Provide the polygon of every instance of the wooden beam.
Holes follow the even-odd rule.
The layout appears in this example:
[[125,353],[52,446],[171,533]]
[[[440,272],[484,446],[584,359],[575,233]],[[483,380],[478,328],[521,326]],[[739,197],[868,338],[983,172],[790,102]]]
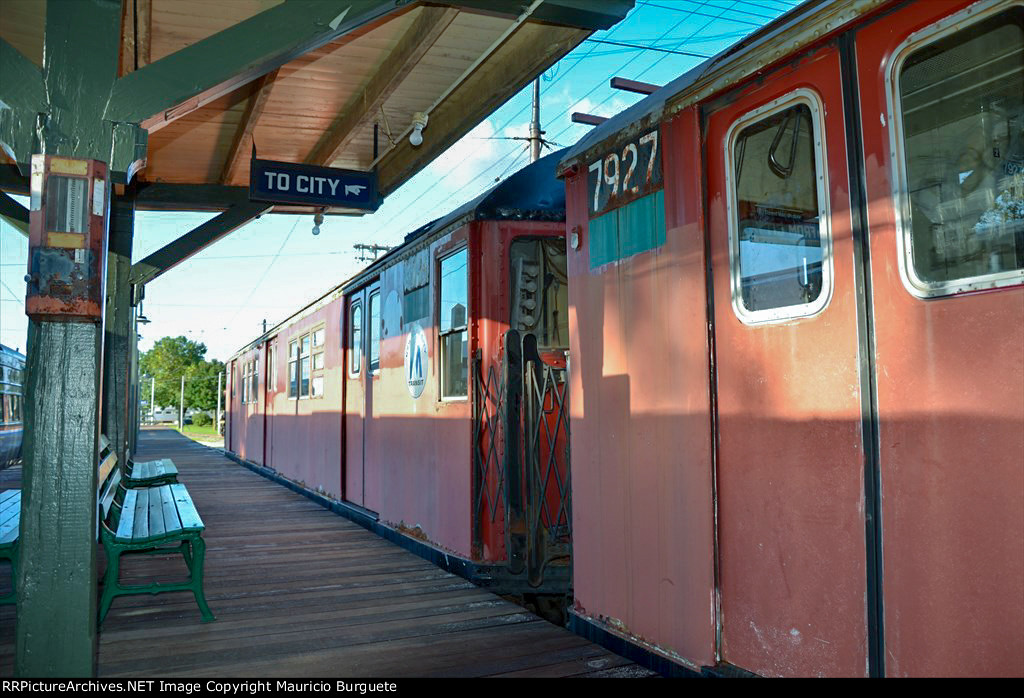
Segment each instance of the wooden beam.
[[375,119],[381,107],[438,39],[458,14],[458,10],[438,7],[423,7],[412,24],[400,39],[394,49],[365,85],[347,104],[307,157],[305,162],[328,167],[342,152],[363,127]]
[[4,192],[0,191],[0,217],[3,217],[13,227],[27,237],[29,234],[29,210],[20,204]]
[[123,3],[121,69],[119,75],[123,75],[134,71],[150,63],[152,0],[127,0]]
[[202,250],[208,246],[271,209],[273,204],[258,202],[244,202],[236,204],[219,215],[176,239],[131,266],[129,280],[132,286],[143,286]]
[[[606,30],[623,19],[634,6],[634,0],[546,0],[531,13],[531,19],[552,24],[591,30]],[[506,0],[499,2],[495,0],[436,0],[442,3],[458,7],[467,11],[493,16],[513,17],[518,16],[530,6],[532,0]]]
[[27,167],[34,145],[33,138],[38,114],[47,111],[47,95],[42,73],[39,68],[4,39],[0,38],[0,102],[3,106],[0,110],[0,145],[12,159],[24,166],[24,174],[28,173]]
[[289,0],[119,78],[114,85],[106,104],[106,119],[140,124],[151,132],[266,74],[293,60],[359,28],[406,8],[397,9],[393,0]]
[[221,184],[230,185],[237,175],[241,164],[245,162],[245,156],[251,152],[252,136],[256,125],[267,103],[279,70],[275,70],[259,79],[249,101],[237,131],[230,151],[220,178]]
[[[412,147],[404,137],[378,161],[378,186],[381,196],[387,195],[440,154],[547,68],[589,36],[590,30],[561,27],[526,21],[484,62],[429,113],[429,126],[423,131],[424,141],[420,147]],[[444,134],[445,138],[432,138],[432,134]]]

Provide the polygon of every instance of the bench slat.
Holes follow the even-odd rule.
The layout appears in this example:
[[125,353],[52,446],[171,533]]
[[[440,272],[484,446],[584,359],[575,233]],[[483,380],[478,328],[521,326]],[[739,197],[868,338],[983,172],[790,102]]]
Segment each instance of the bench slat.
[[4,523],[12,516],[20,515],[20,490],[9,490],[3,492],[0,501],[0,524]]
[[149,528],[148,537],[155,537],[165,535],[165,529],[161,495],[160,494],[160,488],[147,488],[149,493]]
[[159,488],[162,509],[163,513],[164,531],[165,535],[174,534],[179,534],[182,528],[173,494],[169,486],[163,486]]
[[135,525],[131,532],[127,537],[130,539],[134,538],[141,539],[149,537],[149,503],[150,491],[147,489],[141,489],[136,499],[135,516]]
[[175,484],[169,486],[173,493],[183,530],[196,530],[201,531],[205,529],[203,522],[193,503],[191,498],[183,484]]
[[172,461],[168,459],[163,459],[159,460],[136,463],[132,475],[133,480],[145,480],[173,476],[177,476],[177,470]]
[[0,546],[7,546],[12,544],[17,540],[20,529],[20,508],[21,490],[13,490],[9,496],[7,492],[3,493],[7,495],[3,501],[3,507],[2,520],[0,520]]
[[136,508],[136,501],[140,490],[127,490],[122,507],[121,516],[117,530],[115,534],[117,538],[131,538],[134,528],[134,523]]
[[116,495],[120,481],[121,475],[119,470],[115,470],[108,482],[104,491],[101,487],[100,499],[99,503],[100,507],[100,514],[103,520],[107,518]]

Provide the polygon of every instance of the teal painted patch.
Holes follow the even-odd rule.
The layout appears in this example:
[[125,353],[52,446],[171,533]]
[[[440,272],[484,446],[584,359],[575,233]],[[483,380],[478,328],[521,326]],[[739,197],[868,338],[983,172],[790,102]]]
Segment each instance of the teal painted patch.
[[662,189],[656,192],[609,212],[590,221],[589,229],[590,237],[590,268],[594,269],[605,264],[656,248],[664,244],[666,239],[666,229],[664,213],[664,194]]

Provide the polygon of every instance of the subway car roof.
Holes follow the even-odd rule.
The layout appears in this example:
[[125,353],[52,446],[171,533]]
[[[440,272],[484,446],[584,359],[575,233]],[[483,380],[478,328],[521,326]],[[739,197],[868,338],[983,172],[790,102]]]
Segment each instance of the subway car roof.
[[556,175],[556,168],[567,149],[562,148],[522,168],[484,193],[449,213],[426,224],[406,235],[403,243],[342,284],[345,289],[360,284],[365,277],[370,277],[422,237],[470,220],[536,220],[560,222],[565,220],[565,187]]
[[248,343],[232,355],[229,360],[236,358],[279,331],[281,327],[317,308],[325,301],[332,299],[363,283],[430,234],[440,234],[452,227],[473,220],[534,220],[560,222],[565,221],[565,185],[557,176],[556,168],[567,149],[561,149],[525,166],[471,201],[407,234],[402,244],[391,250],[373,263],[283,320],[265,333]]
[[808,0],[803,4],[795,7],[742,40],[703,62],[648,96],[597,126],[567,150],[558,165],[558,176],[566,176],[573,168],[584,169],[606,147],[605,142],[618,137],[624,131],[641,131],[768,68],[773,64],[838,31],[845,25],[878,8],[890,0]]

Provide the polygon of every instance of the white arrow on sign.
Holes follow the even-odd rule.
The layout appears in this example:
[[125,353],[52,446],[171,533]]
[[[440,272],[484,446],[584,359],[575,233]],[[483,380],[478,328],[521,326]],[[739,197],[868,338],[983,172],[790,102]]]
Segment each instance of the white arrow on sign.
[[353,195],[357,196],[361,195],[361,190],[368,188],[364,185],[344,185],[344,191],[346,196]]

